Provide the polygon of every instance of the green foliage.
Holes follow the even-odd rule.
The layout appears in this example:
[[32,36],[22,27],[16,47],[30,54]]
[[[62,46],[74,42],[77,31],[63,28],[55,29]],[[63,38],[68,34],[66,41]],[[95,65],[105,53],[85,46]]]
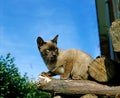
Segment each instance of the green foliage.
[[35,84],[38,84],[32,81],[29,81],[29,80],[26,74],[22,77],[18,71],[18,69],[15,65],[14,62],[14,58],[11,58],[10,54],[9,52],[5,58],[2,56],[0,56],[0,84],[1,82],[0,87],[0,89],[1,93],[0,98],[50,98],[50,95],[49,94],[45,92],[41,92],[37,90],[37,85]]
[[32,81],[29,82],[27,88],[28,86],[29,94],[28,92],[26,98],[51,98],[49,93],[39,91],[37,88],[37,85],[35,84],[38,84]]

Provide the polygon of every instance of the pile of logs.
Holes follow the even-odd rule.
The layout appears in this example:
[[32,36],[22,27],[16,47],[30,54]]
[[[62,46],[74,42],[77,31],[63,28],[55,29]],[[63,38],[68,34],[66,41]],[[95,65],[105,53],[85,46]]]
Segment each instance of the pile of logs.
[[[56,95],[59,95],[63,97],[56,97],[59,98],[73,98],[74,95],[74,98],[108,98],[108,97],[105,96],[109,96],[109,98],[116,98],[120,98],[120,65],[114,61],[111,60],[104,57],[98,57],[92,62],[89,68],[89,72],[88,70],[90,76],[90,80],[61,80],[52,78],[44,77],[40,76],[38,82],[38,86],[39,90],[50,92]],[[104,96],[106,97],[103,97]]]

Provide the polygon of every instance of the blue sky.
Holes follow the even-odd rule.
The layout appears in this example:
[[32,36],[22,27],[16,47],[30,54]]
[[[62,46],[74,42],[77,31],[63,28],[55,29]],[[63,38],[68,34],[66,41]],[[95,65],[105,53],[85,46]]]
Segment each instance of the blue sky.
[[37,48],[36,39],[39,36],[43,37],[43,39],[48,40],[53,39],[55,35],[59,34],[58,43],[58,48],[63,49],[76,48],[84,51],[91,55],[94,58],[99,55],[100,55],[99,42],[97,23],[95,4],[95,0],[2,0],[0,4],[0,55],[5,55],[10,52],[12,56],[15,57],[15,63],[17,67],[18,67],[21,74],[27,73],[29,77],[30,78],[37,79],[39,74],[43,71],[48,71],[41,57]]

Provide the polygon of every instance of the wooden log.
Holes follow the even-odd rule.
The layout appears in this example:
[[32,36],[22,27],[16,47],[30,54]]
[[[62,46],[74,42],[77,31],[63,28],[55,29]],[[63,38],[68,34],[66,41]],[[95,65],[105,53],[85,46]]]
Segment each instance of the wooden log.
[[112,43],[115,55],[115,60],[119,62],[120,62],[120,19],[115,19],[117,20],[113,21],[111,26],[110,27],[110,34],[112,41]]
[[113,48],[115,52],[120,52],[120,19],[116,19],[113,23],[112,21],[112,25],[110,27],[110,33],[112,40]]
[[88,94],[96,94],[101,95],[114,96],[118,94],[120,94],[120,86],[118,86],[112,87],[100,84],[92,81],[86,80],[63,80],[55,79],[51,79],[47,77],[44,77],[40,76],[38,80],[38,89],[41,90],[51,92],[55,92],[57,94],[75,95]]
[[116,72],[115,67],[115,63],[111,60],[104,57],[98,57],[100,58],[96,58],[91,64],[91,66],[89,66],[89,73],[91,77],[99,82],[107,82],[113,78],[115,76]]
[[87,94],[80,97],[81,98],[97,98],[99,97],[93,94]]

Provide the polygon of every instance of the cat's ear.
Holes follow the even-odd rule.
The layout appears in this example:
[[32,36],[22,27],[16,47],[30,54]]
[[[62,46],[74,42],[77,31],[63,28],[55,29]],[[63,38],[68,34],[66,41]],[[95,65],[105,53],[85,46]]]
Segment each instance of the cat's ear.
[[56,35],[51,41],[57,44],[58,35]]
[[40,37],[37,38],[37,43],[39,49],[43,44],[45,44],[44,40]]

